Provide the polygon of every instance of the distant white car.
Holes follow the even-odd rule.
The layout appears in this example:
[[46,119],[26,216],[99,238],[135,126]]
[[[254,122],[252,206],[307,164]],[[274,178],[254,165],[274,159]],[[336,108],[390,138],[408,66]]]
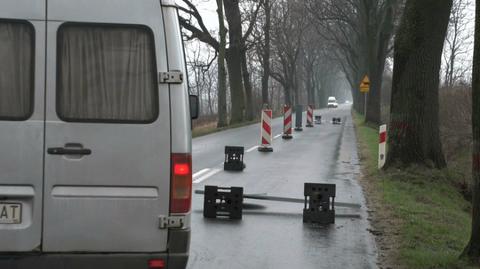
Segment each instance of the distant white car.
[[337,108],[338,106],[338,105],[337,101],[335,97],[332,96],[328,98],[328,100],[327,107],[330,108]]

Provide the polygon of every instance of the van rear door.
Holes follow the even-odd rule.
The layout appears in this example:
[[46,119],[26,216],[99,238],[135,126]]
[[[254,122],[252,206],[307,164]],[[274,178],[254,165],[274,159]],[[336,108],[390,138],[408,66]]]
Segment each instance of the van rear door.
[[45,1],[39,0],[17,0],[13,1],[2,1],[0,11],[0,242],[0,252],[19,252],[40,250],[41,236],[43,177],[44,121],[44,88],[45,30]]
[[167,71],[167,63],[160,0],[139,1],[134,3],[130,0],[105,1],[89,0],[49,0],[47,31],[47,91],[45,175],[45,197],[43,250],[49,252],[161,252],[167,249],[168,230],[159,229],[159,217],[169,215],[170,167],[170,110],[168,86],[158,83],[158,71]]

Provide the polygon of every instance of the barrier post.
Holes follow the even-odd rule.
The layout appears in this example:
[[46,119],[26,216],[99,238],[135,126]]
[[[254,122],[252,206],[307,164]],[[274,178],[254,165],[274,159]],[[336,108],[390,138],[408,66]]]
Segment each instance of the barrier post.
[[272,143],[272,130],[271,126],[272,118],[272,110],[268,109],[264,109],[263,111],[262,109],[261,126],[261,144],[258,148],[258,151],[263,152],[273,152],[273,149],[271,145]]
[[307,122],[306,127],[310,127],[308,128],[314,127],[313,122],[313,114],[314,108],[313,110],[313,105],[308,105],[307,110]]
[[387,129],[387,125],[381,125],[379,131],[379,144],[378,163],[378,169],[382,169],[385,164],[386,160],[386,149]]
[[302,125],[302,121],[303,107],[302,105],[296,105],[295,108],[296,118],[295,131],[303,131]]
[[284,128],[282,138],[285,139],[291,139],[293,138],[292,133],[292,110],[291,106],[287,105],[285,105],[283,110],[284,114]]

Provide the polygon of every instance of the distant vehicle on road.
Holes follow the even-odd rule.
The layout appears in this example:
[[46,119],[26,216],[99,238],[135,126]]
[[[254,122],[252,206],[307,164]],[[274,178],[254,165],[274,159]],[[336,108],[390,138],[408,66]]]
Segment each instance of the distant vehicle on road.
[[177,11],[173,0],[146,0],[134,2],[130,0],[47,0],[27,0],[1,1],[0,8],[0,102],[0,255],[0,268],[88,269],[123,268],[186,268],[189,247],[192,176],[191,153],[191,120],[198,112],[198,98],[189,96],[185,78],[184,55]]
[[328,100],[327,107],[330,108],[337,108],[338,106],[338,104],[336,98],[333,96],[329,97]]

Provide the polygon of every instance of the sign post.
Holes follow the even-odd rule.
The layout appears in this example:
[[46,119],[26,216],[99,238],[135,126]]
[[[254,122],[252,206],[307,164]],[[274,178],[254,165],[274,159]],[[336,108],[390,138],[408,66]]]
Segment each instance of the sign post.
[[370,89],[370,81],[368,75],[365,75],[365,76],[361,82],[360,85],[360,92],[363,93],[364,93],[365,100],[364,105],[364,115],[366,118],[367,110],[367,96]]

